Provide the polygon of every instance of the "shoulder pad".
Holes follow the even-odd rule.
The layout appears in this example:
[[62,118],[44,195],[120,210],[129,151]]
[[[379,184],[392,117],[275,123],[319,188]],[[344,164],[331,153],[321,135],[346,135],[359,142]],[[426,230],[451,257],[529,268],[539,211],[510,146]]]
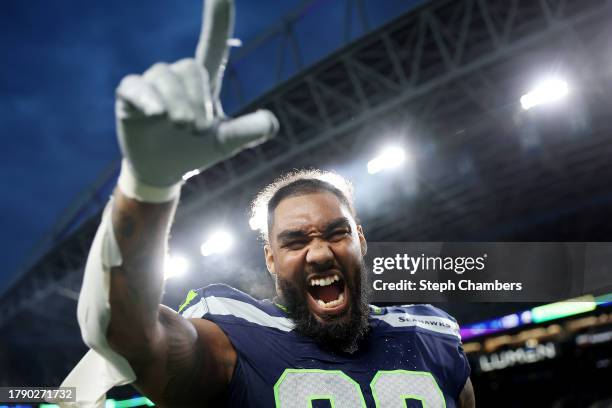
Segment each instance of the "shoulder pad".
[[284,313],[281,309],[269,301],[258,300],[239,290],[224,284],[214,284],[199,289],[190,291],[178,311],[184,318],[205,318],[217,322],[222,319],[227,323],[248,323],[275,328],[285,331],[290,331],[294,328],[294,324]]

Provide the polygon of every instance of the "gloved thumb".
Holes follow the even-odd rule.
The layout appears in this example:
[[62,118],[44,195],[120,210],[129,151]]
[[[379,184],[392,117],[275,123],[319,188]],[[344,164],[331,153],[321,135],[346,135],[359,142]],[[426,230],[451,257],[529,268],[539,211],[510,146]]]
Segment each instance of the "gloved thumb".
[[231,153],[238,149],[253,147],[263,142],[272,138],[279,131],[279,124],[277,119],[273,113],[267,110],[259,110],[252,113],[241,116],[237,118],[221,121],[218,126],[216,136],[219,149],[225,154]]

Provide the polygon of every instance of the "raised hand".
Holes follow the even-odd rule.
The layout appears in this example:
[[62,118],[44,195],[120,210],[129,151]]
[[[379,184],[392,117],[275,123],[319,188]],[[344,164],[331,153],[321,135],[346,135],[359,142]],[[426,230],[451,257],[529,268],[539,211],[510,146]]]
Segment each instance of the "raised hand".
[[[232,34],[234,10],[232,0],[209,0],[205,2],[202,28],[195,58],[184,59],[172,64],[156,63],[142,75],[129,75],[124,78],[117,89],[116,114],[119,144],[125,159],[123,171],[129,171],[137,183],[154,188],[164,188],[179,185],[184,174],[195,169],[202,170],[246,148],[260,143],[274,135],[278,129],[278,122],[271,112],[262,110],[234,119],[225,118],[219,100],[219,96],[224,69],[228,54],[228,40]],[[138,194],[127,194],[141,198]],[[146,195],[142,201],[148,201]]]

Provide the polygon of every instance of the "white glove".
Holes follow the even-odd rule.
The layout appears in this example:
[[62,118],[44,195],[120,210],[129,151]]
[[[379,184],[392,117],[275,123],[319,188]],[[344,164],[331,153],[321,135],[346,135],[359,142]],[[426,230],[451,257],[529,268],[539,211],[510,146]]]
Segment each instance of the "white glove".
[[226,119],[218,99],[224,69],[228,54],[228,40],[232,33],[234,12],[233,0],[206,0],[204,7],[204,20],[195,59],[184,59],[170,65],[162,63],[155,64],[141,76],[132,74],[124,78],[117,89],[116,114],[118,139],[124,159],[118,185],[124,194],[139,201],[152,202],[168,201],[178,195],[185,174],[191,171],[205,169],[245,148],[254,146],[274,136],[279,126],[276,117],[268,110],[262,110],[234,119]]

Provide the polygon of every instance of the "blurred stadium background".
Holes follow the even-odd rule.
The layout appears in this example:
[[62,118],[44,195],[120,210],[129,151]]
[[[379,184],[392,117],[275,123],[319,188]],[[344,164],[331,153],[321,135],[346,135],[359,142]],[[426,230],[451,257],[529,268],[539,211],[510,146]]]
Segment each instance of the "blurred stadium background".
[[[357,209],[369,241],[612,241],[612,2],[608,0],[465,0],[443,1],[310,0],[285,2],[259,1],[258,21],[232,51],[221,96],[227,113],[235,114],[263,107],[274,111],[282,124],[279,136],[187,180],[172,234],[164,303],[176,309],[189,289],[223,281],[258,297],[271,297],[273,287],[264,265],[261,246],[249,225],[249,202],[257,191],[285,170],[306,167],[332,168],[355,183]],[[612,297],[598,292],[573,305],[452,303],[441,305],[459,320],[473,375],[477,404],[483,407],[612,407]],[[107,147],[106,169],[78,195],[31,252],[25,265],[6,278],[0,294],[0,386],[57,386],[85,352],[76,320],[76,304],[87,252],[118,173],[119,157],[115,147]],[[162,47],[158,54],[114,55],[129,60],[105,79],[106,94],[101,95],[105,135],[97,143],[112,146],[112,89],[123,74],[141,71],[157,59],[171,60],[191,54],[197,36],[201,4],[195,0],[175,6],[139,1],[124,5],[115,0],[86,12],[71,2],[54,6],[76,18],[85,14],[106,31],[121,26],[135,48],[146,47],[151,36]],[[111,391],[111,407],[148,405],[128,386]],[[17,23],[29,16],[28,6],[40,13],[50,5],[25,2],[8,7],[7,19],[14,12]],[[237,0],[237,33],[250,17],[246,1]],[[396,148],[377,170],[367,165],[389,146]],[[65,172],[79,172],[79,165],[67,159]],[[151,9],[129,28],[142,6]],[[146,33],[137,31],[147,16]],[[83,47],[91,46],[95,39],[86,37]],[[386,168],[396,159],[396,169]]]

